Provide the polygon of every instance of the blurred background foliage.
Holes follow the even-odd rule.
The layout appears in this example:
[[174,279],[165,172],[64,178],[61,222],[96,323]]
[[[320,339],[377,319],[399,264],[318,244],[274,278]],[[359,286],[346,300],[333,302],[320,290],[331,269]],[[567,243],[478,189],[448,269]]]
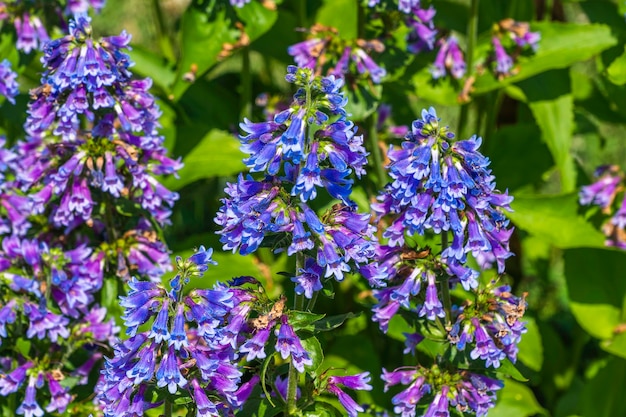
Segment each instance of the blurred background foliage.
[[[490,157],[499,188],[515,196],[510,216],[517,228],[511,244],[516,256],[507,261],[508,278],[517,294],[528,292],[528,331],[521,343],[518,366],[527,381],[508,381],[491,416],[617,417],[626,415],[626,403],[621,396],[626,391],[626,253],[605,247],[598,213],[586,213],[577,204],[577,188],[590,182],[595,167],[614,163],[626,169],[626,9],[622,1],[480,0],[477,54],[489,47],[491,25],[505,17],[531,22],[531,30],[541,32],[542,40],[535,56],[521,58],[517,74],[497,81],[488,70],[476,77],[470,103],[460,106],[457,97],[463,86],[449,79],[433,84],[427,65],[434,60],[434,52],[408,57],[389,47],[379,58],[389,73],[381,88],[371,88],[367,94],[350,93],[350,111],[366,135],[373,122],[372,115],[379,103],[391,103],[395,125],[409,125],[423,108],[434,105],[441,119],[455,130],[464,138],[474,133],[483,136],[483,151]],[[168,179],[166,185],[181,194],[165,237],[173,252],[184,256],[202,244],[220,249],[214,218],[225,185],[244,169],[236,135],[243,116],[258,122],[266,117],[256,99],[262,94],[287,97],[293,93],[283,78],[286,66],[293,63],[286,47],[306,38],[306,29],[317,22],[338,28],[340,36],[351,39],[365,34],[357,0],[253,1],[240,10],[221,0],[108,0],[103,12],[94,18],[95,32],[101,35],[117,34],[124,29],[133,34],[132,55],[136,75],[150,77],[162,110],[162,131],[172,155],[182,157],[185,165],[178,180]],[[402,326],[390,326],[391,340],[370,323],[369,308],[374,303],[365,282],[348,278],[335,288],[334,299],[320,299],[318,312],[330,314],[359,313],[336,332],[324,335],[326,365],[355,371],[394,368],[403,348]],[[216,251],[217,266],[197,286],[241,275],[252,275],[262,280],[271,294],[292,293],[292,283],[278,273],[293,270],[286,257],[266,249],[247,257]],[[436,0],[436,25],[457,33],[462,45],[467,28],[469,0]],[[15,106],[1,106],[1,127],[12,139],[20,136],[28,96],[20,95]],[[356,201],[366,211],[381,181],[373,170],[355,189]],[[21,84],[31,88],[38,83],[40,68],[37,59],[22,63]],[[382,381],[374,379],[374,391],[360,394],[359,400],[388,406],[390,397],[382,391]],[[397,40],[404,34],[389,34]]]

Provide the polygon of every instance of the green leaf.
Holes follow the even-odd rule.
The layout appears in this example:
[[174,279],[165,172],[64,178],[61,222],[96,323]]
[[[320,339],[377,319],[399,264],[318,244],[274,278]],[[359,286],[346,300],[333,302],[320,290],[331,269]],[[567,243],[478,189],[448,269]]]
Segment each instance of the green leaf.
[[199,179],[210,178],[218,176],[226,176],[235,174],[245,169],[242,159],[243,155],[239,150],[239,142],[231,133],[215,129],[209,132],[183,159],[184,166],[179,172],[180,179],[169,177],[164,181],[164,185],[171,190],[177,190],[190,183]]
[[[520,57],[518,66],[520,71],[515,75],[499,81],[488,70],[482,75],[477,77],[474,87],[474,94],[482,94],[519,81],[523,80],[551,69],[566,68],[576,62],[585,61],[616,44],[617,40],[608,25],[594,24],[581,24],[554,22],[540,22],[532,24],[531,31],[540,31],[542,39],[535,55],[528,58]],[[485,42],[490,42],[490,38],[485,38]]]
[[303,411],[303,416],[308,417],[340,417],[343,415],[342,412],[332,405],[328,403],[321,401],[316,401],[310,410],[308,409]]
[[446,77],[442,79],[433,80],[429,67],[424,67],[412,77],[412,83],[415,89],[417,96],[426,101],[445,106],[454,106],[458,105],[458,95],[462,88],[462,86],[457,80],[453,80],[452,77]]
[[350,312],[344,314],[327,317],[315,322],[314,327],[316,331],[328,331],[333,330],[339,327],[348,319],[359,317],[361,315],[361,311],[356,314]]
[[271,399],[271,396],[268,391],[266,381],[267,370],[271,361],[272,361],[277,352],[275,352],[268,356],[263,363],[261,370],[260,377],[261,386],[266,398],[273,407],[275,407]]
[[26,357],[30,357],[30,353],[31,343],[30,341],[22,338],[19,338],[16,343],[15,348],[14,346],[15,351],[21,354]]
[[623,311],[626,294],[626,282],[623,278],[624,265],[626,265],[626,253],[621,251],[605,249],[573,249],[565,252],[564,256],[565,264],[565,273],[572,312],[583,329],[596,338],[604,339],[601,346],[611,352],[626,356],[626,350],[619,350],[620,346],[624,346],[624,333],[616,334],[617,327],[622,323],[625,312]]
[[601,347],[606,351],[612,354],[620,357],[626,359],[626,333],[623,332],[616,335],[611,340],[605,340],[601,342]]
[[245,26],[245,31],[251,42],[255,40],[272,28],[278,18],[278,14],[276,10],[271,10],[265,7],[259,2],[254,2],[254,1],[247,4],[243,7],[234,9],[238,16]]
[[319,340],[313,336],[301,339],[302,345],[304,349],[309,355],[309,356],[312,361],[312,365],[305,365],[305,370],[314,377],[316,376],[316,371],[321,365],[324,359],[324,353],[320,344]]
[[355,83],[354,88],[350,87],[345,89],[348,101],[345,107],[347,113],[352,115],[351,116],[350,120],[357,121],[362,121],[376,110],[382,91],[382,87],[379,85],[374,86],[361,83]]
[[496,406],[488,412],[489,417],[521,417],[534,416],[538,414],[543,415],[548,415],[547,411],[541,407],[531,389],[525,385],[511,380],[507,380],[504,387],[498,393],[498,400]]
[[512,378],[517,381],[524,382],[529,381],[515,366],[509,359],[505,359],[501,361],[501,366],[497,370],[497,372],[505,375],[508,377]]
[[218,62],[218,57],[224,43],[232,43],[236,41],[235,35],[230,30],[230,21],[226,17],[225,11],[221,10],[216,13],[209,15],[195,7],[189,7],[184,13],[181,21],[182,31],[181,43],[182,47],[176,78],[171,88],[173,100],[178,100],[192,83],[185,80],[183,76],[195,67],[197,77],[202,75]]
[[314,328],[313,322],[314,323],[326,316],[322,314],[316,314],[308,312],[292,310],[288,313],[289,320],[289,324],[293,327],[294,331],[303,330],[308,330],[312,331]]
[[609,80],[613,83],[617,85],[621,85],[626,84],[626,46],[624,53],[614,60],[607,69],[607,75]]
[[584,220],[582,216],[578,214],[578,208],[577,195],[573,193],[559,196],[516,197],[511,206],[513,210],[507,214],[517,227],[546,240],[553,245],[562,249],[585,247],[604,247],[604,235],[590,224]]
[[549,151],[544,143],[540,140],[541,132],[535,124],[525,124],[517,123],[517,124],[500,128],[485,144],[487,148],[486,153],[492,161],[491,167],[493,174],[497,179],[498,188],[514,190],[529,184],[538,183],[546,171],[554,165]]
[[518,359],[530,369],[538,372],[541,371],[543,363],[543,346],[540,331],[534,319],[530,317],[525,317],[524,320],[526,323],[527,332],[523,335],[519,345]]
[[131,59],[134,63],[132,67],[132,72],[143,77],[147,77],[151,78],[155,85],[162,89],[166,94],[169,93],[169,86],[173,84],[176,76],[175,72],[171,68],[167,60],[162,56],[154,53],[139,46],[133,45],[133,49],[128,52]]
[[569,70],[552,70],[533,77],[520,83],[519,86],[524,93],[529,106],[542,133],[542,140],[547,144],[561,175],[562,190],[569,193],[575,189],[576,181],[576,170],[570,150],[572,143],[574,124],[574,101],[571,91]]
[[358,5],[356,1],[352,0],[325,0],[323,5],[319,8],[316,16],[315,21],[327,26],[335,27],[339,32],[339,36],[344,39],[354,39],[358,37],[358,24],[357,20],[358,14]]
[[581,393],[579,405],[579,412],[581,416],[608,417],[622,416],[626,415],[626,401],[623,401],[624,391],[626,384],[626,360],[613,357],[591,380],[586,383]]

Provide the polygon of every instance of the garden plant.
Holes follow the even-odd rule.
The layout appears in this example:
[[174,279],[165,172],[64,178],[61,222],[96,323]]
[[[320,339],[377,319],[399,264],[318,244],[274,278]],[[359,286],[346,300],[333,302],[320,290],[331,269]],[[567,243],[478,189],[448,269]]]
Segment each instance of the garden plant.
[[0,0],[0,416],[175,416],[362,416],[619,417],[626,413],[626,185],[626,2],[612,0]]

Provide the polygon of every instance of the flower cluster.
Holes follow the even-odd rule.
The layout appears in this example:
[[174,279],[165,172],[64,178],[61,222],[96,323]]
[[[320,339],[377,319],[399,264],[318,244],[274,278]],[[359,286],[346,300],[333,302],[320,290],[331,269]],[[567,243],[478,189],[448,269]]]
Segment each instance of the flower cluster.
[[[299,87],[289,108],[275,115],[273,121],[255,123],[245,120],[240,127],[248,134],[240,136],[243,151],[252,155],[243,162],[254,172],[265,171],[268,175],[260,181],[240,176],[236,184],[229,184],[226,189],[227,196],[215,220],[223,229],[219,232],[224,248],[246,254],[254,252],[270,234],[280,237],[289,236],[284,246],[273,246],[277,250],[287,249],[288,255],[317,249],[317,264],[325,269],[325,278],[333,275],[339,280],[343,279],[343,273],[352,270],[348,263],[352,260],[358,268],[373,256],[373,247],[369,241],[374,230],[368,223],[369,216],[357,213],[350,198],[352,180],[347,177],[353,172],[361,176],[367,155],[362,144],[362,137],[355,134],[356,128],[346,117],[344,106],[347,102],[340,90],[343,84],[342,79],[314,77],[309,69],[289,68],[286,79]],[[326,189],[331,196],[342,201],[321,218],[308,206],[308,202],[317,196],[319,187]]]
[[[407,367],[399,368],[391,372],[384,370],[382,378],[385,383],[385,392],[391,387],[399,384],[407,387],[393,397],[394,412],[403,417],[414,417],[417,413],[418,407],[423,416],[450,416],[449,409],[454,408],[460,413],[473,413],[478,416],[486,416],[488,411],[494,404],[496,397],[496,391],[503,387],[502,381],[468,371],[454,372],[449,372],[434,365],[431,369],[419,365],[415,367]],[[428,406],[420,406],[420,404],[428,404]]]
[[600,207],[603,215],[612,216],[604,222],[602,229],[607,238],[605,245],[622,249],[626,249],[626,197],[624,181],[626,177],[621,169],[618,166],[613,165],[609,166],[601,166],[595,171],[596,182],[587,186],[583,186],[580,191],[579,198],[580,205],[594,205]]
[[[128,68],[132,63],[124,51],[130,38],[126,35],[93,40],[88,17],[80,16],[70,26],[71,34],[47,43],[42,61],[46,67],[41,86],[31,91],[31,101],[25,129],[29,136],[8,149],[0,138],[0,311],[0,343],[4,346],[27,346],[16,353],[0,352],[2,373],[14,377],[2,380],[1,396],[13,394],[24,402],[17,412],[27,415],[41,415],[39,403],[50,402],[45,410],[64,412],[76,385],[87,384],[90,371],[102,357],[97,347],[111,345],[118,330],[105,307],[99,305],[106,278],[138,276],[157,280],[171,267],[167,247],[157,239],[156,224],[168,222],[169,207],[176,197],[157,182],[154,176],[174,173],[181,164],[167,157],[162,138],[157,134],[159,110],[149,92],[150,80],[132,80]],[[85,409],[74,409],[70,412],[85,415]],[[68,376],[72,377],[69,383],[58,383]],[[49,392],[41,389],[47,380]],[[81,2],[69,2],[76,7]]]
[[433,78],[438,79],[444,77],[449,74],[456,79],[462,79],[467,70],[464,55],[459,46],[456,37],[451,35],[446,38],[442,38],[438,41],[439,49],[432,67],[431,72]]
[[509,18],[501,21],[494,26],[494,34],[492,38],[492,44],[494,49],[492,61],[495,63],[494,70],[495,75],[500,79],[514,74],[514,63],[518,55],[527,50],[534,52],[537,50],[541,35],[537,32],[531,32],[527,22],[518,22]]
[[[38,49],[42,49],[49,40],[48,29],[55,24],[64,26],[65,22],[56,21],[61,16],[70,16],[87,13],[91,7],[97,13],[103,8],[105,0],[100,0],[34,1],[14,0],[7,2],[0,2],[0,22],[8,22],[13,24],[17,38],[16,48],[27,54]],[[51,22],[47,25],[43,23]]]
[[[407,416],[415,416],[418,404],[430,403],[425,415],[448,415],[448,407],[456,407],[459,411],[483,415],[494,405],[494,391],[502,386],[500,382],[468,370],[480,364],[485,368],[499,368],[505,358],[515,363],[518,344],[526,330],[524,323],[519,320],[525,312],[526,300],[512,295],[508,286],[493,282],[486,287],[479,284],[479,271],[467,263],[470,252],[481,270],[497,265],[498,274],[504,272],[504,262],[511,254],[508,248],[508,240],[513,230],[503,212],[510,209],[511,196],[497,191],[487,158],[478,151],[481,139],[474,136],[466,140],[455,140],[453,133],[439,123],[435,109],[423,110],[421,119],[414,121],[400,148],[390,148],[388,153],[391,181],[372,207],[381,222],[387,244],[378,246],[376,260],[361,271],[374,288],[373,294],[378,302],[373,309],[373,318],[386,333],[390,322],[403,309],[406,313],[402,316],[418,331],[406,334],[406,353],[415,353],[416,347],[432,330],[440,337],[446,335],[447,352],[454,350],[456,371],[448,365],[445,372],[439,372],[436,361],[433,369],[401,368],[382,376],[388,386],[400,383],[409,387],[393,398],[395,412]],[[426,234],[441,235],[443,248],[437,253],[427,246],[409,243]],[[468,299],[458,304],[452,304],[450,291],[458,282],[468,294]]]
[[504,262],[511,254],[508,248],[508,239],[513,232],[502,210],[510,210],[511,197],[495,189],[494,179],[488,167],[490,161],[478,151],[482,139],[474,136],[466,140],[454,140],[454,134],[446,127],[440,126],[435,110],[422,111],[422,118],[413,122],[412,129],[399,149],[391,148],[389,152],[391,182],[374,207],[379,216],[390,214],[397,215],[383,236],[389,239],[390,246],[402,246],[405,241],[404,234],[406,230],[409,236],[431,230],[435,233],[452,232],[453,240],[451,245],[442,252],[441,258],[454,275],[458,277],[467,289],[476,287],[473,277],[467,276],[467,269],[457,270],[466,260],[466,254],[471,252],[483,269],[495,263],[500,273],[504,271]]
[[381,41],[359,39],[349,42],[338,37],[337,29],[316,24],[310,30],[311,38],[288,47],[288,53],[294,57],[294,61],[299,67],[313,69],[318,75],[328,68],[327,73],[338,78],[356,77],[357,75],[369,77],[373,83],[378,84],[386,75],[386,71],[373,60],[369,54],[370,50],[380,54],[385,50],[384,46]]
[[[129,282],[130,290],[127,296],[121,298],[120,304],[124,309],[123,317],[128,339],[120,342],[114,347],[115,357],[106,360],[103,378],[97,387],[98,397],[106,416],[131,416],[142,415],[145,410],[157,406],[159,402],[153,402],[151,393],[154,389],[172,394],[185,390],[195,402],[199,416],[215,415],[220,411],[235,409],[244,401],[247,391],[240,388],[242,373],[236,363],[237,354],[231,342],[245,322],[245,315],[249,309],[244,305],[248,300],[244,293],[230,290],[227,286],[218,284],[212,289],[194,289],[187,295],[183,295],[182,289],[192,276],[202,276],[209,264],[216,264],[212,259],[212,250],[201,249],[184,262],[178,258],[179,273],[171,282],[171,290],[167,291],[163,286],[155,283],[133,280]],[[150,322],[149,330],[139,332],[138,328]]]
[[[46,215],[55,227],[73,229],[86,225],[110,243],[106,248],[114,259],[119,258],[118,270],[125,272],[127,261],[142,274],[169,269],[166,247],[155,239],[149,216],[155,218],[160,225],[167,224],[171,207],[178,195],[166,189],[154,178],[158,175],[175,174],[182,164],[167,157],[162,137],[157,134],[159,110],[152,95],[148,92],[151,80],[132,80],[128,68],[132,63],[124,51],[131,37],[125,33],[97,41],[92,38],[89,19],[83,16],[70,23],[71,34],[47,44],[43,59],[46,70],[42,78],[42,86],[31,91],[32,101],[29,106],[26,130],[30,137],[16,146],[15,152],[26,156],[16,173],[16,187],[31,194],[31,203],[28,212]],[[111,213],[129,211],[146,213],[129,229],[111,223]],[[127,272],[120,274],[127,279]]]
[[0,64],[0,94],[13,104],[16,104],[14,99],[18,92],[18,85],[16,80],[17,74],[11,69],[11,64],[8,60],[4,59]]

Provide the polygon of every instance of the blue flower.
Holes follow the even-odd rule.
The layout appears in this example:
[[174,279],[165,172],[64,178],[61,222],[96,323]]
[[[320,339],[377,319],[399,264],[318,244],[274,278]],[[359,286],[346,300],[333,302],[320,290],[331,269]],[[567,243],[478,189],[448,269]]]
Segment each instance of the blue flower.
[[170,346],[164,356],[160,366],[156,373],[157,387],[163,387],[167,386],[170,394],[176,394],[178,387],[183,388],[187,385],[187,381],[181,374],[178,363],[176,354],[174,348]]

